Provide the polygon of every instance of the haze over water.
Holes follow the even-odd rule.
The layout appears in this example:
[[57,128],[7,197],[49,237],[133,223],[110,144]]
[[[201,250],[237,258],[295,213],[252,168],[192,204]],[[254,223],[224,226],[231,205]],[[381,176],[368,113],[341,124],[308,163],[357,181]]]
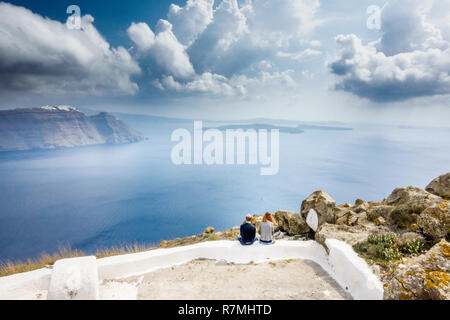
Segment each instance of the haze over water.
[[171,131],[176,128],[186,128],[192,132],[192,122],[174,124],[136,125],[150,140],[136,144],[115,146],[98,146],[63,150],[8,153],[0,154],[0,260],[15,260],[35,257],[44,252],[52,253],[63,245],[93,253],[96,249],[137,242],[153,246],[162,240],[199,234],[208,226],[223,230],[240,224],[247,213],[261,214],[267,211],[286,210],[299,211],[302,200],[316,190],[326,190],[338,203],[353,202],[358,198],[382,201],[395,187],[411,185],[423,188],[434,178],[449,171],[448,162],[450,152],[448,146],[449,129],[439,129],[386,126],[351,126],[353,131],[327,131],[307,130],[302,134],[280,134],[280,170],[277,176],[259,176],[260,166],[174,166],[169,155],[175,143],[170,141]]

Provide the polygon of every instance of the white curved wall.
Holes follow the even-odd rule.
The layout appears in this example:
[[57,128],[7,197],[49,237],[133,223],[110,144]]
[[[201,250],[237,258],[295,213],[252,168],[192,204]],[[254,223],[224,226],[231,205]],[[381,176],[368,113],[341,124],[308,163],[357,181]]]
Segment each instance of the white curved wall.
[[[98,259],[97,264],[99,281],[106,279],[118,279],[148,273],[163,268],[184,264],[190,261],[201,258],[219,260],[225,260],[229,262],[246,264],[251,262],[258,263],[277,260],[296,259],[302,259],[311,260],[317,263],[335,279],[341,287],[351,294],[356,299],[372,299],[377,300],[383,298],[383,289],[380,281],[371,271],[365,261],[358,257],[350,246],[338,240],[328,239],[327,244],[330,250],[329,256],[323,247],[315,241],[279,241],[274,245],[264,245],[257,243],[251,246],[242,246],[236,241],[214,241],[201,243],[189,246],[154,250],[146,252]],[[0,278],[0,299],[29,299],[29,293],[38,288],[48,287],[50,280],[50,269],[41,269],[31,273],[15,275],[10,277]]]

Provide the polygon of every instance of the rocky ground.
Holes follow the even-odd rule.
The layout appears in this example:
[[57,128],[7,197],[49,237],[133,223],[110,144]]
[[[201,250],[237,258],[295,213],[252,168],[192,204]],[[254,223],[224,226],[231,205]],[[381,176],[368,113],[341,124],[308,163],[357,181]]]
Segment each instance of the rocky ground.
[[[299,213],[287,211],[279,211],[274,214],[278,224],[276,237],[294,240],[314,239],[326,247],[324,242],[328,238],[335,238],[349,243],[368,263],[384,284],[385,290],[385,299],[435,299],[446,300],[450,299],[450,283],[449,270],[450,246],[448,242],[450,234],[450,172],[435,179],[424,189],[411,186],[397,188],[383,201],[366,201],[359,199],[353,204],[348,203],[339,205],[324,191],[316,191],[303,201]],[[239,227],[215,233],[214,228],[208,227],[203,234],[185,238],[161,242],[159,248],[165,248],[191,244],[203,241],[210,241],[226,239],[235,240],[239,234]],[[306,223],[306,218],[311,208],[317,212],[319,219],[319,229],[314,233]],[[255,214],[252,223],[257,226],[263,217]]]

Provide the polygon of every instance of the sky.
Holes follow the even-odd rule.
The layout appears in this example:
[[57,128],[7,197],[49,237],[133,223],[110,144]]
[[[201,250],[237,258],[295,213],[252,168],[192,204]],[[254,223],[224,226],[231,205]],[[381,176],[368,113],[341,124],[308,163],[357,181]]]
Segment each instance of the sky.
[[[438,126],[450,126],[450,0],[341,0],[170,0],[87,1],[83,0],[17,1],[0,2],[0,110],[21,107],[36,107],[50,104],[69,105],[96,110],[197,119],[232,120],[262,117],[306,121],[330,121]],[[79,20],[66,10],[72,4],[80,9]]]

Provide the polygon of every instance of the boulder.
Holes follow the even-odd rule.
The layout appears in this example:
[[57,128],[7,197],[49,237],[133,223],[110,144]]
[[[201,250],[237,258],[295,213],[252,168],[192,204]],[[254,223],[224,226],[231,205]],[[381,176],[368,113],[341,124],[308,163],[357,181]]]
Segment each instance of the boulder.
[[450,277],[448,271],[450,268],[450,246],[447,241],[443,240],[426,253],[417,257],[410,259],[398,267],[397,271],[394,272],[392,279],[385,287],[384,299],[388,300],[450,300]]
[[426,209],[422,212],[418,218],[417,225],[422,229],[423,233],[429,236],[435,240],[440,240],[444,238],[449,235],[450,225],[450,210],[449,201],[442,201],[440,204]]
[[[263,216],[261,215],[254,215],[252,218],[252,219],[251,223],[255,226],[257,230],[259,229],[259,225],[262,220]],[[278,230],[278,228],[279,227],[275,226],[275,229]]]
[[356,213],[366,212],[372,207],[366,202],[362,202],[354,207],[353,210]]
[[386,220],[384,218],[380,216],[381,217],[376,218],[374,221],[377,226],[384,225],[386,225]]
[[424,243],[425,243],[425,237],[422,235],[418,233],[414,232],[407,232],[397,236],[396,241],[397,246],[401,248],[410,243],[417,241]]
[[366,241],[369,235],[374,234],[382,234],[387,232],[390,230],[386,227],[366,226],[359,225],[352,227],[346,225],[342,225],[330,224],[326,223],[319,227],[319,228],[315,235],[315,240],[319,243],[326,247],[325,244],[325,240],[330,238],[340,240],[345,242],[352,246],[360,242]]
[[443,175],[435,179],[426,187],[426,191],[427,191],[433,194],[441,197],[447,200],[450,200],[450,172],[448,173]]
[[322,191],[316,191],[303,201],[301,207],[301,214],[304,219],[306,219],[307,215],[312,208],[317,212],[318,216],[319,226],[325,223],[335,223],[336,219],[334,209],[335,211],[335,201],[326,192]]
[[213,234],[215,230],[213,227],[209,226],[204,230],[203,234],[205,235],[209,234]]
[[347,223],[348,218],[350,214],[355,213],[350,209],[352,208],[344,207],[336,207],[334,211],[335,211],[336,224],[341,225],[346,225]]
[[442,198],[422,189],[410,186],[408,187],[404,187],[396,188],[387,199],[387,204],[392,206],[407,205],[413,207],[421,208],[423,209],[418,209],[420,212],[426,208],[442,201]]
[[304,234],[309,233],[310,229],[305,220],[301,215],[295,212],[287,211],[277,211],[274,216],[275,219],[278,225],[278,230],[285,232],[290,236]]
[[367,212],[363,212],[359,214],[358,215],[358,224],[362,224],[367,225],[365,224],[369,223],[368,216]]
[[371,207],[369,210],[367,215],[369,220],[374,221],[378,218],[381,217],[385,220],[389,220],[391,212],[393,211],[395,207],[393,206],[381,205],[379,206]]
[[355,213],[350,213],[347,220],[347,225],[350,226],[355,226],[359,224],[359,215]]
[[412,229],[412,225],[417,224],[417,220],[420,213],[427,208],[439,204],[443,199],[422,189],[409,186],[411,187],[403,187],[395,189],[391,195],[386,199],[387,204],[395,207],[390,214],[388,221],[402,229]]

